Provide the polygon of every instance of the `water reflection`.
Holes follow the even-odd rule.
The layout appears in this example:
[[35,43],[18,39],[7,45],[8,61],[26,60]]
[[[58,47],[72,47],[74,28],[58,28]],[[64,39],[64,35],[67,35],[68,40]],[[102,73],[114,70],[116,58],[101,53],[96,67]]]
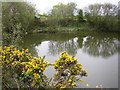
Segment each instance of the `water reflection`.
[[65,51],[69,52],[70,55],[76,55],[78,47],[77,38],[78,40],[77,36],[76,38],[74,38],[70,40],[64,42],[60,42],[50,41],[49,44],[49,53],[52,55],[59,54],[60,52]]
[[83,45],[83,51],[88,53],[89,55],[98,56],[107,57],[112,55],[118,52],[118,46],[117,39],[116,41],[113,37],[112,39],[108,37],[109,38],[98,38],[90,36],[88,37],[87,38]]
[[[34,56],[38,56],[35,54],[39,53],[35,50],[37,50],[36,46],[37,46],[41,47],[40,46],[44,41],[48,41],[49,42],[44,44],[48,44],[42,47],[43,48],[48,48],[47,54],[48,53],[50,55],[55,56],[53,55],[58,55],[59,53],[63,51],[67,51],[70,55],[74,55],[74,56],[78,53],[80,53],[76,51],[80,49],[82,50],[86,53],[93,56],[101,56],[105,58],[105,57],[109,57],[109,56],[113,55],[118,52],[118,38],[117,34],[112,34],[96,33],[91,33],[93,34],[87,33],[88,34],[84,33],[80,34],[70,33],[64,33],[50,34],[46,34],[38,33],[40,34],[35,34],[29,35],[24,38],[23,39],[18,45],[19,47],[26,48],[30,49],[30,50],[33,54]],[[49,47],[44,47],[47,46]]]
[[[88,33],[84,32],[86,33],[77,33],[79,34],[73,33],[66,33],[46,34],[40,33],[27,35],[23,40],[18,43],[18,47],[25,48],[29,48],[31,53],[34,55],[32,56],[46,56],[45,59],[51,63],[54,63],[56,59],[60,58],[59,57],[59,53],[63,51],[67,51],[69,54],[70,55],[74,55],[84,67],[88,72],[88,76],[85,80],[84,78],[85,84],[88,83],[91,85],[94,85],[90,87],[95,88],[95,85],[101,85],[106,88],[114,88],[118,87],[117,83],[118,83],[118,60],[118,50],[119,46],[118,42],[120,41],[117,34],[111,33]],[[46,72],[46,73],[49,77],[53,77],[52,76],[55,71],[51,68],[48,68]],[[80,84],[80,87],[85,87],[85,86]],[[108,57],[110,58],[105,58]]]

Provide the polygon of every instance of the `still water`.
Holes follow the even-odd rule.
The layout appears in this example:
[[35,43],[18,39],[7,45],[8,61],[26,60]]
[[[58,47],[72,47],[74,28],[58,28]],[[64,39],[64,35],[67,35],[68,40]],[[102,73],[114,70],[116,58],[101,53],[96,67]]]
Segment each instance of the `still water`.
[[[118,88],[118,50],[119,44],[118,35],[113,33],[94,33],[82,32],[80,33],[57,33],[53,34],[45,33],[39,33],[29,34],[24,37],[18,44],[19,48],[28,48],[32,54],[34,56],[38,57],[45,56],[45,60],[51,63],[53,63],[59,58],[60,52],[65,51],[67,51],[69,55],[74,56],[75,56],[83,66],[84,69],[87,70],[88,74],[88,77],[85,77],[81,79],[84,80],[84,83],[78,83],[80,88],[95,88],[96,85],[102,85],[103,88]],[[54,71],[53,67],[48,67],[45,73],[49,76],[47,77],[52,77],[55,71]],[[91,86],[87,87],[85,86],[85,84],[89,84]]]

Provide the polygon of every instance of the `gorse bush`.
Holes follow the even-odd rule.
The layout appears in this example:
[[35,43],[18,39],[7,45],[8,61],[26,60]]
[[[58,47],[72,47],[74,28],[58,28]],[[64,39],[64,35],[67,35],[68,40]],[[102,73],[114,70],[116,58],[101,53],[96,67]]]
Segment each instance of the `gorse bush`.
[[[84,82],[81,79],[82,76],[87,76],[87,72],[86,71],[82,69],[82,64],[78,64],[78,60],[76,59],[72,56],[68,56],[67,52],[62,52],[60,57],[59,59],[54,62],[56,63],[51,64],[47,62],[44,61],[44,58],[46,57],[32,57],[31,54],[28,49],[24,49],[20,50],[16,49],[13,45],[6,47],[3,47],[2,54],[2,64],[3,84],[3,88],[15,88],[17,87],[18,89],[25,88],[72,88],[77,87],[76,81]],[[44,72],[48,66],[53,66],[56,71],[52,79],[48,78],[46,74],[44,74]]]
[[83,76],[87,76],[87,72],[86,71],[82,69],[82,64],[78,64],[78,60],[76,59],[72,56],[73,57],[69,56],[68,56],[67,52],[62,52],[60,58],[57,60],[56,61],[53,65],[56,70],[56,73],[55,73],[53,81],[55,81],[54,86],[56,88],[70,88],[77,87],[76,82],[75,84],[76,80],[78,81],[81,81],[79,77],[78,76],[78,75]]
[[[41,87],[45,87],[47,83],[46,78],[47,78],[45,74],[42,73],[44,72],[46,68],[49,64],[48,62],[44,62],[44,58],[40,57],[41,58],[32,57],[27,48],[26,50],[23,49],[22,51],[18,50],[15,48],[13,47],[15,46],[11,46],[9,47],[4,47],[2,53],[2,61],[3,75],[4,79],[3,77],[3,87],[5,82],[6,84],[6,80],[10,80],[6,78],[8,78],[13,79],[11,80],[15,81],[18,88],[22,87],[25,88],[30,87],[39,88],[41,85]],[[14,86],[10,85],[11,86],[13,87]],[[8,76],[9,74],[9,77]]]

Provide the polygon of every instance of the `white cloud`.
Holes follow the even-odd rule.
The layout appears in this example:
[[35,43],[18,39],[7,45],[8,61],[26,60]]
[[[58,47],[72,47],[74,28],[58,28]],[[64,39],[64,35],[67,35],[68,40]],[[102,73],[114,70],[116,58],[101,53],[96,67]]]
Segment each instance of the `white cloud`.
[[53,5],[57,5],[60,1],[61,2],[65,4],[67,4],[69,2],[75,2],[76,3],[78,8],[83,8],[89,5],[89,4],[100,3],[109,3],[116,4],[117,5],[119,1],[120,0],[26,0],[26,1],[36,4],[35,8],[41,12],[39,13],[47,12],[51,9]]

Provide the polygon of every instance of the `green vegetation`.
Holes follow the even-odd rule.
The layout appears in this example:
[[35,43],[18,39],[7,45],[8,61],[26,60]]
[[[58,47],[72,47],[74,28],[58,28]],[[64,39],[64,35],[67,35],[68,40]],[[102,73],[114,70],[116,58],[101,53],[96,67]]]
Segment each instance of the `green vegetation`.
[[[105,4],[96,4],[90,5],[84,10],[77,8],[77,4],[73,2],[71,2],[67,4],[60,3],[54,6],[53,7],[50,12],[46,13],[42,15],[37,13],[35,9],[34,5],[31,4],[27,2],[4,2],[6,3],[2,3],[2,23],[3,28],[2,32],[3,38],[3,47],[4,45],[2,52],[2,60],[3,88],[5,89],[9,89],[17,87],[19,90],[22,88],[72,88],[77,87],[77,85],[76,81],[84,82],[80,79],[82,78],[77,78],[77,76],[87,76],[87,72],[86,71],[82,69],[82,65],[78,64],[78,60],[73,57],[75,56],[69,56],[66,52],[62,52],[60,57],[55,63],[51,64],[47,62],[43,61],[45,57],[41,57],[37,58],[32,56],[28,49],[24,50],[25,49],[19,50],[17,49],[13,46],[8,46],[11,45],[16,45],[16,42],[25,36],[26,34],[31,33],[39,32],[40,33],[46,33],[67,32],[75,32],[79,34],[77,35],[82,34],[78,31],[82,31],[86,34],[87,33],[83,31],[91,32],[96,31],[104,32],[102,31],[109,32],[120,32],[118,28],[118,22],[119,22],[117,13],[118,9],[119,8],[115,5],[107,3]],[[104,40],[100,38],[100,33],[99,32],[98,37],[92,38],[88,37],[84,45],[84,51],[90,53],[90,54],[95,56],[100,55],[105,57],[115,53],[112,52],[117,52],[117,45],[108,40],[109,38]],[[60,48],[60,49],[64,47],[68,46],[69,49],[70,47],[73,54],[74,54],[77,49],[76,49],[72,39],[71,43],[66,42],[63,47],[63,44],[59,43],[50,42],[50,46],[49,46],[52,53],[56,53],[56,51],[55,47]],[[48,78],[44,73],[44,72],[48,66],[53,66],[56,71],[53,78]],[[99,52],[101,47],[101,45],[105,46],[109,46],[104,48],[107,53],[107,51],[108,47],[112,47],[109,45],[111,45],[115,46],[114,50],[108,51],[108,52],[105,56],[105,52]],[[79,47],[83,48],[82,47],[83,39],[79,38],[78,37]],[[33,38],[36,43],[37,44],[41,43],[41,41],[37,42],[38,37],[35,41],[35,37],[32,37],[29,42],[32,43]],[[63,37],[65,41],[69,39],[65,36],[66,35],[62,33],[62,35],[57,37],[59,38]],[[44,40],[45,38],[49,38],[50,37],[37,35]],[[55,36],[49,35],[55,40],[56,40]],[[72,34],[73,35],[70,35],[71,38],[76,36]],[[80,35],[82,38],[87,35]],[[22,44],[28,41],[22,41],[21,45]],[[27,43],[27,47],[32,46]],[[101,43],[99,43],[95,41],[99,41]],[[94,43],[91,42],[94,41]]]
[[[16,87],[20,90],[24,88],[46,88],[44,89],[56,88],[60,89],[61,88],[72,88],[77,87],[76,81],[77,82],[83,82],[79,76],[87,76],[87,74],[86,70],[82,69],[82,64],[79,64],[77,59],[74,58],[74,56],[70,56],[66,53],[68,52],[62,52],[60,57],[59,59],[54,62],[56,63],[51,64],[47,62],[44,61],[44,58],[46,57],[32,57],[31,54],[28,49],[23,50],[25,49],[20,50],[16,49],[13,45],[7,47],[5,46],[2,51],[2,71],[3,79],[2,81],[3,85],[3,89],[9,89],[16,88]],[[44,72],[48,66],[53,66],[56,71],[56,72],[53,77],[54,78],[48,78],[47,75],[44,74]]]
[[50,32],[48,33],[63,32],[84,31],[104,31],[108,32],[107,31],[119,32],[118,25],[118,18],[117,14],[118,8],[117,6],[109,3],[101,4],[94,4],[90,5],[84,10],[77,8],[77,4],[73,2],[71,2],[67,4],[60,3],[57,5],[53,6],[53,8],[49,12],[45,14],[45,12],[43,15],[36,13],[34,6],[34,5],[31,4],[26,2],[6,2],[8,3],[3,3],[2,7],[3,9],[2,16],[3,20],[3,41],[5,45],[10,44],[14,44],[23,36],[28,33],[33,32],[39,32],[43,33]]
[[[62,32],[60,31],[65,32],[69,32],[73,31],[72,32],[74,31],[87,30],[91,28],[89,26],[85,19],[84,14],[83,16],[83,11],[81,8],[80,10],[76,8],[77,4],[72,2],[71,3],[65,4],[60,3],[57,5],[53,6],[53,7],[50,12],[49,12],[46,14],[42,15],[38,14],[39,18],[38,17],[39,23],[37,26],[36,24],[33,32]],[[76,14],[78,13],[78,15],[74,15]]]
[[76,8],[77,4],[76,4],[72,2],[71,3],[65,4],[60,3],[57,5],[53,6],[53,7],[49,13],[42,15],[38,15],[40,16],[41,24],[40,22],[38,28],[35,28],[35,32],[41,32],[45,30],[46,32],[49,31],[56,31],[54,32],[61,31],[73,31],[86,30],[88,31],[92,29],[92,30],[99,31],[108,31],[119,32],[118,27],[118,18],[117,13],[118,7],[115,5],[109,3],[101,4],[93,4],[86,7],[84,11],[81,9]]
[[86,8],[85,15],[87,19],[88,22],[92,27],[97,28],[98,31],[108,31],[106,32],[110,31],[114,31],[112,32],[119,31],[118,28],[118,15],[117,17],[118,11],[118,7],[115,5],[108,3],[104,3],[106,4],[94,4],[90,5]]
[[2,29],[3,35],[3,41],[6,41],[4,42],[14,44],[15,42],[15,41],[19,40],[19,39],[24,32],[24,34],[28,32],[29,32],[32,26],[31,26],[34,21],[35,14],[35,10],[31,4],[24,2],[6,2],[2,4],[2,17],[3,31]]
[[78,13],[78,21],[81,22],[85,22],[85,20],[83,14],[83,10],[81,8]]
[[87,23],[80,23],[82,24],[71,26],[65,26],[51,27],[39,27],[32,32],[46,33],[50,33],[63,32],[71,32],[84,31],[89,31],[93,29],[91,28],[90,27]]

